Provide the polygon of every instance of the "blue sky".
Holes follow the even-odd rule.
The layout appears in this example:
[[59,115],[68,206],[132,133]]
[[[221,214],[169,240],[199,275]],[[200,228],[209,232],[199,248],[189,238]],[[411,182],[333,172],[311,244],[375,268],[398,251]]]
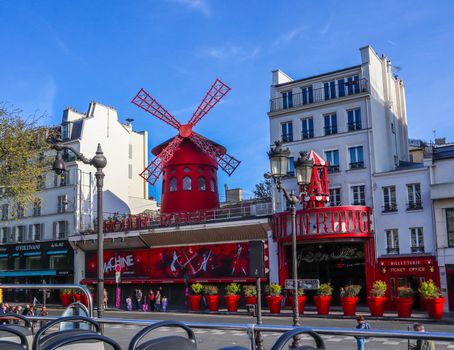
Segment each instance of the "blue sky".
[[220,185],[227,183],[230,188],[242,187],[248,195],[268,168],[266,152],[269,146],[268,120],[267,116],[271,70],[279,68],[295,79],[361,63],[358,48],[369,44],[380,54],[385,53],[400,70],[398,74],[406,84],[409,134],[412,138],[433,139],[433,132],[454,142],[454,100],[451,94],[454,76],[454,1],[233,1],[184,0],[152,1],[0,1],[0,101],[21,108],[27,113],[47,113],[49,123],[58,123],[64,108],[69,105],[85,112],[91,99],[117,108],[121,120],[131,117],[135,119],[135,129],[149,131],[151,147],[174,135],[175,130],[145,113],[129,102],[142,86],[180,120],[187,121],[214,79],[219,76],[233,91],[196,126],[196,131],[226,146],[229,152],[243,162],[231,178],[220,173]]

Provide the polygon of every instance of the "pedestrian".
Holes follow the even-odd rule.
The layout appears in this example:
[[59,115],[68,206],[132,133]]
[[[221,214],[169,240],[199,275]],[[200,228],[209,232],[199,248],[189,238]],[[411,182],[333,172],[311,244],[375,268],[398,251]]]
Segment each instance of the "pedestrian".
[[[39,316],[48,316],[48,311],[46,306],[43,306],[41,309],[40,313],[39,311]],[[40,323],[40,327],[44,327],[42,326],[46,325],[47,321],[43,320],[41,320]]]
[[161,310],[161,304],[162,298],[161,291],[162,290],[158,289],[155,295],[155,311],[160,312]]
[[167,311],[168,300],[166,296],[163,296],[161,300],[162,311],[165,312]]
[[[413,350],[435,350],[435,344],[432,340],[422,339],[418,339],[415,345],[410,348]],[[419,323],[414,323],[413,327],[416,332],[425,332],[425,328],[423,324]]]
[[155,300],[155,294],[153,290],[150,290],[148,297],[149,309],[150,312],[154,310]]
[[104,308],[107,308],[108,300],[108,294],[106,289],[104,287],[103,296],[103,300]]
[[133,306],[132,304],[132,300],[130,296],[129,295],[126,299],[126,306],[128,311],[132,311]]
[[139,288],[137,289],[136,290],[136,296],[135,294],[137,305],[137,310],[141,311],[142,309],[142,300],[143,294],[140,288]]
[[[371,329],[371,328],[370,324],[366,322],[364,316],[360,315],[362,316],[357,316],[356,321],[357,319],[357,324],[356,329],[360,329],[362,330],[367,329]],[[362,336],[358,336],[354,338],[356,338],[357,346],[357,350],[364,350],[367,337]]]

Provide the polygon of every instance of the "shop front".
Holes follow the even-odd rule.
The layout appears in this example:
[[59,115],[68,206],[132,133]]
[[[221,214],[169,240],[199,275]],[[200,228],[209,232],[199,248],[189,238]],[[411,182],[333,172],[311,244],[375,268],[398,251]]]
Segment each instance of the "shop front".
[[423,281],[432,280],[440,287],[440,276],[437,262],[435,256],[400,256],[398,257],[382,257],[378,258],[377,272],[378,278],[385,281],[388,285],[387,296],[387,308],[395,308],[394,299],[398,294],[398,288],[404,286],[410,287],[416,292],[413,307],[417,309],[421,308],[421,299],[417,291]]
[[[1,283],[25,284],[66,284],[73,283],[73,269],[74,267],[73,250],[67,241],[57,241],[53,242],[37,242],[26,244],[5,245],[0,247],[0,279]],[[15,301],[32,302],[35,295],[39,301],[43,299],[42,293],[36,291],[16,290],[4,290],[4,300]],[[51,302],[58,300],[58,291],[50,291],[49,297]]]

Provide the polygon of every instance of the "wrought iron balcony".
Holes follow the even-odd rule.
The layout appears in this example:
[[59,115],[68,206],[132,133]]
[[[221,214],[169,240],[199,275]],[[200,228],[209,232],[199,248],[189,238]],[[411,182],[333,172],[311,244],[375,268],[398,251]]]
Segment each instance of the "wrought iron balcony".
[[362,128],[361,122],[355,122],[351,123],[347,123],[348,129],[348,131],[352,131],[361,130]]
[[314,136],[314,130],[312,129],[307,130],[309,131],[303,132],[302,132],[301,136],[303,140],[313,138]]
[[414,253],[424,253],[424,246],[412,246],[411,248],[411,252]]
[[407,204],[407,209],[408,211],[415,210],[419,210],[423,209],[422,202],[420,201],[416,202],[410,203]]
[[312,93],[309,92],[292,94],[291,103],[288,103],[289,99],[281,97],[275,98],[270,100],[270,111],[273,112],[281,110],[290,109],[303,106],[327,101],[367,92],[369,91],[369,85],[367,79],[362,79],[349,83],[345,83],[339,88],[340,84],[335,84],[335,89],[330,88],[328,95],[324,87],[312,90]]
[[328,173],[335,173],[340,172],[340,167],[337,163],[337,165],[329,165],[328,168]]
[[397,206],[397,204],[395,203],[390,203],[385,205],[384,204],[382,212],[384,213],[391,212],[396,212],[398,211]]
[[394,255],[398,255],[399,253],[399,249],[398,247],[396,248],[388,248],[386,249],[387,253],[387,254]]
[[293,142],[293,135],[291,134],[284,134],[280,137],[282,138],[282,142]]
[[357,162],[353,162],[349,163],[350,169],[359,169],[364,168],[364,161],[359,161]]
[[337,126],[325,126],[324,129],[325,136],[335,134],[337,134],[338,130],[337,131]]

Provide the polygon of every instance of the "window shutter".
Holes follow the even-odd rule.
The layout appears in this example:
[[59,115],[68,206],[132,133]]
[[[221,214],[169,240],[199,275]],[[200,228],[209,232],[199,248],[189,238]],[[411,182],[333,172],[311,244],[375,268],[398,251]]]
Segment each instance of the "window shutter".
[[54,222],[53,225],[53,238],[56,239],[57,237],[57,228],[58,222]]
[[69,222],[67,221],[65,221],[65,234],[64,236],[65,238],[68,237],[69,226]]
[[27,241],[32,241],[33,239],[33,225],[29,225],[28,228],[28,236],[26,238]]

